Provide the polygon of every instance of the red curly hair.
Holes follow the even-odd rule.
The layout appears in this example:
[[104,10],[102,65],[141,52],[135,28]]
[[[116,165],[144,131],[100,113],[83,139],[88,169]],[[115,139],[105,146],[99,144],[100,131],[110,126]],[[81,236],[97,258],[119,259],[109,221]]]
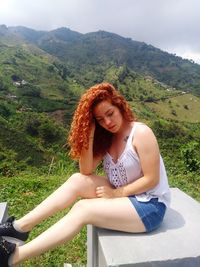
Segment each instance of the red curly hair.
[[[125,99],[111,84],[107,83],[102,83],[94,86],[89,89],[83,94],[75,111],[72,122],[71,127],[69,134],[68,141],[71,148],[70,153],[71,157],[75,159],[79,159],[81,154],[82,149],[88,149],[89,143],[89,136],[92,124],[94,120],[93,113],[94,107],[99,103],[104,100],[110,100],[111,104],[119,108],[125,120],[130,121],[128,122],[134,121],[134,115]],[[112,133],[106,130],[102,127],[96,122],[96,126],[95,130],[93,150],[95,156],[104,155],[110,146],[111,144]]]

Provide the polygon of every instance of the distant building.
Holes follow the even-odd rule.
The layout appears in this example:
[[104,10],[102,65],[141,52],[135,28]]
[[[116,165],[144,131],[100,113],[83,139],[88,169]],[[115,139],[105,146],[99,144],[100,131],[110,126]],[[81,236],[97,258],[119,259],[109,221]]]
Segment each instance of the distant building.
[[15,95],[8,94],[7,97],[9,99],[17,99],[17,96]]
[[20,80],[22,81],[14,81],[13,84],[14,85],[18,87],[24,85],[26,85],[28,82],[24,80]]

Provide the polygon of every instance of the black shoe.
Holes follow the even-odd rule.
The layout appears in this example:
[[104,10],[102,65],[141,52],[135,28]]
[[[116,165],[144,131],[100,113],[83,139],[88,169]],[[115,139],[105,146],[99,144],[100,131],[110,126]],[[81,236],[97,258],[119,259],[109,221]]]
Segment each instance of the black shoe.
[[5,238],[0,237],[0,267],[9,267],[8,262],[8,260],[10,256],[14,251],[16,247],[16,244],[12,243],[9,242],[4,239]]
[[9,217],[5,223],[0,224],[0,236],[10,237],[15,238],[20,240],[25,241],[28,239],[29,233],[30,232],[20,232],[16,230],[15,229],[13,226],[13,222],[15,219],[13,216],[11,217]]

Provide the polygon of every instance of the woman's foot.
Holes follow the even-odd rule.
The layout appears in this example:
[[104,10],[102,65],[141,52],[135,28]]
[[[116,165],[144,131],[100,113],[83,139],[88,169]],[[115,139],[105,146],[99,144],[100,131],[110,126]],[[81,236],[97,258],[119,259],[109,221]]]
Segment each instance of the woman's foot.
[[14,228],[13,223],[15,219],[14,217],[9,217],[5,223],[0,224],[0,236],[5,236],[15,238],[20,240],[25,241],[28,239],[29,233],[30,232],[24,232],[18,231]]
[[15,251],[16,245],[16,244],[6,241],[5,239],[0,236],[0,267],[9,267],[8,263],[9,259],[9,258],[14,251]]

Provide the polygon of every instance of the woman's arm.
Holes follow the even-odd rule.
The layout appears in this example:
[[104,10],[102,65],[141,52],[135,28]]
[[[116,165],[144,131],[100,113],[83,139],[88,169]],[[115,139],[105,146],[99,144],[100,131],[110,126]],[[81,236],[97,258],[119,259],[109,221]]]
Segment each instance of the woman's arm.
[[97,195],[100,197],[123,197],[131,195],[139,194],[147,191],[155,187],[159,183],[160,175],[160,156],[158,144],[155,136],[152,131],[149,127],[145,125],[140,125],[142,126],[138,127],[134,137],[133,144],[138,155],[139,156],[143,173],[143,176],[135,181],[129,184],[116,189],[111,189],[103,187],[97,188]]
[[80,172],[85,175],[89,175],[92,174],[92,173],[97,166],[100,161],[101,161],[102,157],[94,158],[93,153],[93,145],[94,139],[95,125],[95,121],[92,125],[90,134],[89,139],[89,145],[88,149],[83,149],[81,153],[80,159],[79,160],[79,164]]
[[122,196],[126,196],[143,193],[153,188],[159,183],[160,175],[160,156],[158,144],[155,136],[151,129],[145,125],[142,125],[137,129],[133,143],[133,145],[135,148],[140,159],[143,175],[144,176],[139,179],[138,179],[132,183],[125,186],[121,188],[121,192]]

